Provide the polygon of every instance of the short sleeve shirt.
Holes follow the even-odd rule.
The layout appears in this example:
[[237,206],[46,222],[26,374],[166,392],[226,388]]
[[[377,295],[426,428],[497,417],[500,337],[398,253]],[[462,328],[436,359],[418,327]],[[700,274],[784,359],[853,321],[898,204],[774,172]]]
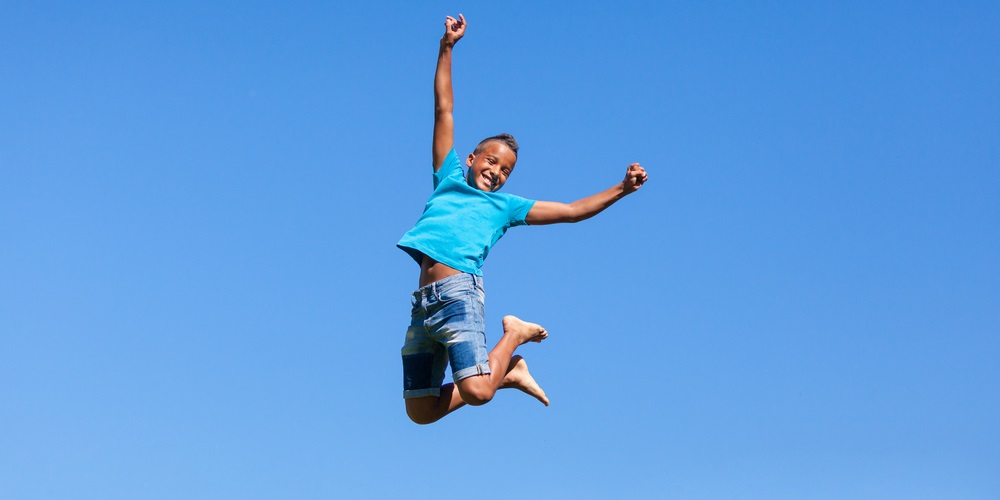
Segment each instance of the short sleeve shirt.
[[434,190],[415,226],[402,237],[397,246],[408,253],[419,264],[424,254],[459,271],[482,275],[481,268],[490,250],[510,227],[526,224],[525,218],[536,201],[509,194],[482,191],[467,184],[456,150],[452,149],[446,157],[442,166],[434,175]]

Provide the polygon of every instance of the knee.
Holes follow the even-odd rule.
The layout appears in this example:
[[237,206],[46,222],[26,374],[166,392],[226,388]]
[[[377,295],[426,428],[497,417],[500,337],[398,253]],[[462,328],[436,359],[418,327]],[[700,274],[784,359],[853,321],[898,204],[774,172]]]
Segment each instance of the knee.
[[406,410],[406,414],[411,421],[419,425],[426,425],[435,422],[441,418],[437,415],[426,406],[415,403],[411,404],[411,401],[407,401]]
[[474,406],[478,406],[486,404],[492,399],[496,392],[490,388],[486,387],[473,386],[460,391],[461,399],[467,404]]
[[425,415],[415,415],[408,412],[408,416],[413,423],[420,425],[427,425],[432,423],[436,421],[437,419],[432,418]]

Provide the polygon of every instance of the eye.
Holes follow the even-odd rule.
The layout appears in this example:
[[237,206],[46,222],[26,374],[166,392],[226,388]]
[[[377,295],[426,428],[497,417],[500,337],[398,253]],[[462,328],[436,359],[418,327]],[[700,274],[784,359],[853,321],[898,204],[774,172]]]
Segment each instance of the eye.
[[501,171],[505,176],[509,176],[510,170],[511,169],[502,169]]

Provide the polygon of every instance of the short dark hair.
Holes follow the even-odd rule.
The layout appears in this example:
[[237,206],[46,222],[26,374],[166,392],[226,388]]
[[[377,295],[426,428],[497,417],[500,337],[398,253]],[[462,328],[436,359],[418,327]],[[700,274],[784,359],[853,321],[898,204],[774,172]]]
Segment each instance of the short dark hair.
[[517,158],[519,145],[513,136],[507,133],[503,133],[487,138],[481,141],[474,150],[473,154],[480,154],[485,148],[486,144],[496,141],[496,142],[500,142],[508,147],[515,154],[515,158]]

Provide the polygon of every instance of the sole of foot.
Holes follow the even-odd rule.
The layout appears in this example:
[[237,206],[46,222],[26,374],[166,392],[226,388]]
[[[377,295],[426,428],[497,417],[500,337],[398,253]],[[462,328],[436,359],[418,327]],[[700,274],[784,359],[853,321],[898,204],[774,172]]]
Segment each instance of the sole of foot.
[[540,342],[548,337],[546,329],[537,324],[526,322],[512,315],[508,315],[502,319],[503,329],[505,333],[516,335],[521,344],[529,342]]
[[515,355],[511,360],[508,370],[502,383],[501,387],[506,388],[515,388],[534,397],[546,406],[549,406],[549,400],[544,392],[529,372],[526,361],[520,355]]

